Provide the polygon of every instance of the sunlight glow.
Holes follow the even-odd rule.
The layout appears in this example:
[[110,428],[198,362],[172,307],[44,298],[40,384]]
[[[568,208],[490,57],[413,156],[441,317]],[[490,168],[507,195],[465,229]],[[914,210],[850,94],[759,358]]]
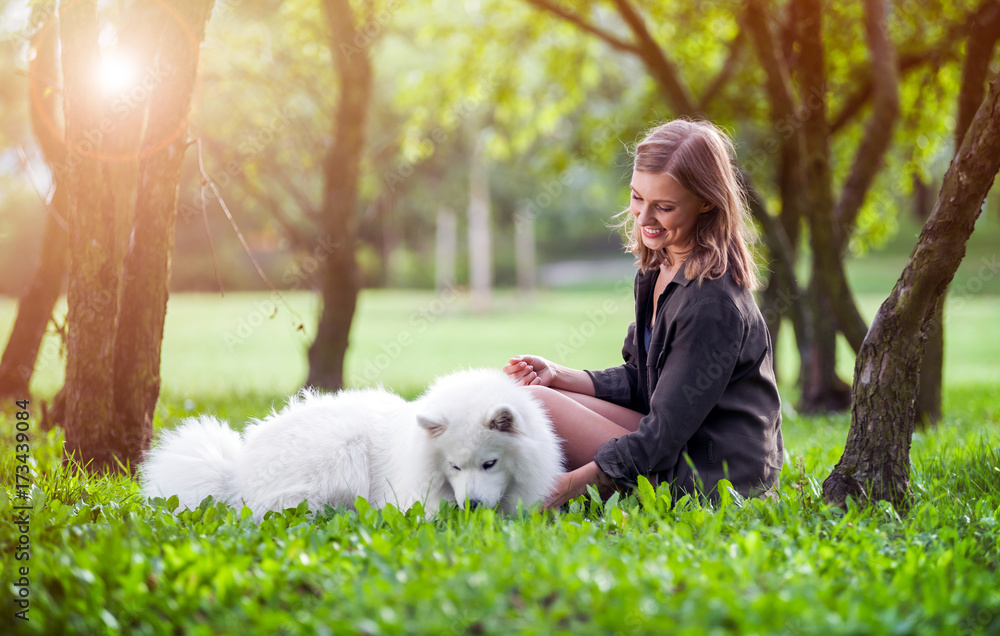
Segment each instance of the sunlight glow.
[[101,88],[107,94],[113,94],[125,91],[133,84],[136,78],[135,67],[130,61],[114,54],[112,50],[103,51],[100,73]]

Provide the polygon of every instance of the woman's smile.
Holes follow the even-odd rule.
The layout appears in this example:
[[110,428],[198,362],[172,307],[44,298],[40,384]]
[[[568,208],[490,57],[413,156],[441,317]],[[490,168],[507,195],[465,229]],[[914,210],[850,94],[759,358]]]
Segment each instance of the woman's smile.
[[667,250],[673,258],[682,259],[689,251],[694,240],[695,228],[700,214],[711,207],[682,186],[669,173],[653,174],[633,171],[630,209],[640,228],[643,244],[650,250]]

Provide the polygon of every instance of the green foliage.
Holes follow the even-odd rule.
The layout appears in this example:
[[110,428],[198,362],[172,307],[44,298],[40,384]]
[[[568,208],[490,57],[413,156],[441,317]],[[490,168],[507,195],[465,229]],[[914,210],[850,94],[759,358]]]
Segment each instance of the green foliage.
[[[253,522],[248,512],[206,500],[197,510],[174,513],[177,498],[143,501],[131,479],[84,475],[61,463],[61,435],[37,435],[30,444],[34,475],[30,561],[30,623],[20,624],[18,633],[343,633],[571,633],[624,632],[849,634],[860,633],[997,633],[1000,629],[1000,593],[997,585],[1000,448],[995,401],[969,400],[956,418],[914,440],[914,509],[904,518],[889,507],[830,509],[819,501],[819,484],[841,448],[812,436],[819,421],[792,419],[785,424],[790,453],[776,500],[741,499],[725,490],[717,508],[686,497],[672,503],[667,491],[642,481],[637,493],[575,499],[560,512],[525,511],[517,516],[447,506],[433,519],[420,508],[373,510],[361,499],[355,511],[329,509],[313,516],[302,506]],[[0,550],[10,555],[19,533],[11,522],[13,452],[0,456]],[[5,559],[0,588],[8,598],[14,588],[14,560]],[[843,419],[833,423],[841,439],[846,429]],[[10,431],[12,418],[3,416],[3,431]]]

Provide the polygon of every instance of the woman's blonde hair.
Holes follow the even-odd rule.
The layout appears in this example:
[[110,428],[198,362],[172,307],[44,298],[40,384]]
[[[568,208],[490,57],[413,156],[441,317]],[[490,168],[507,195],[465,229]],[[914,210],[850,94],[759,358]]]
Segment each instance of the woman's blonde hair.
[[[699,283],[705,278],[716,279],[729,270],[737,285],[749,289],[757,288],[757,267],[749,247],[756,239],[750,218],[745,189],[737,175],[734,147],[731,138],[709,121],[676,119],[652,129],[635,148],[633,170],[653,174],[668,174],[702,201],[712,204],[713,208],[699,216],[695,230],[695,244],[685,263],[685,275]],[[629,208],[620,213],[624,220],[617,226],[622,229],[626,250],[636,256],[639,266],[645,271],[671,261],[666,250],[651,250],[642,243],[639,226]]]

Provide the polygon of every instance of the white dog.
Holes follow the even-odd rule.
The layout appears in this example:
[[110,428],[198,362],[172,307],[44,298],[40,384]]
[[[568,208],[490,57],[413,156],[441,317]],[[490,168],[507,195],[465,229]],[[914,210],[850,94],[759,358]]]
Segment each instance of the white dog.
[[345,390],[331,395],[302,390],[283,410],[248,426],[242,435],[210,416],[189,419],[174,430],[164,432],[140,468],[143,493],[148,496],[178,496],[181,507],[196,508],[207,495],[235,506],[247,505],[259,520],[267,510],[281,510],[307,501],[311,510],[322,510],[324,506],[351,506],[359,495],[375,508],[391,503],[404,510],[419,501],[432,513],[443,500],[516,510],[519,501],[528,507],[548,495],[562,469],[562,453],[545,410],[529,393],[499,370],[467,370],[437,379],[423,396],[411,403],[383,389]]

